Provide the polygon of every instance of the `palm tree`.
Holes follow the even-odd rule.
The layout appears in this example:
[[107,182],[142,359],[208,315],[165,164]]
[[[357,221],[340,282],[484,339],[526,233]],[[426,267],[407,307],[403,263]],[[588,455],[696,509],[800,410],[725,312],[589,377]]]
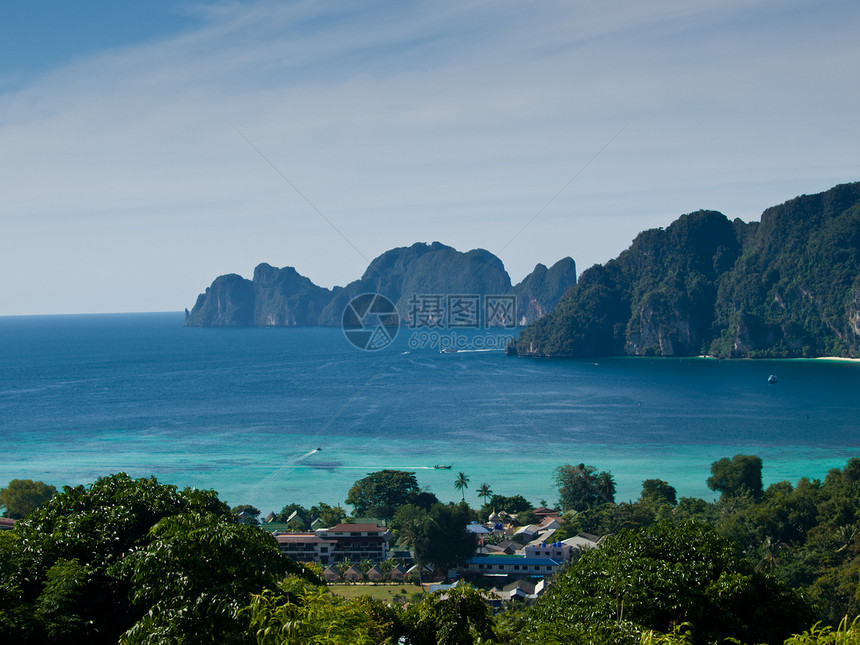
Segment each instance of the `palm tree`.
[[482,483],[477,490],[477,496],[483,500],[485,504],[492,496],[493,492],[487,483]]
[[464,490],[468,487],[469,477],[462,472],[459,472],[458,476],[454,484],[455,488],[461,492],[462,496],[462,500],[465,501],[465,495]]
[[601,502],[614,502],[614,498],[616,490],[616,484],[613,476],[608,472],[600,472],[597,476],[595,482],[596,491],[601,499]]
[[396,531],[398,542],[408,547],[418,568],[418,584],[422,585],[422,571],[424,564],[422,554],[426,549],[428,526],[431,521],[425,514],[423,510],[413,506],[406,506],[396,515]]

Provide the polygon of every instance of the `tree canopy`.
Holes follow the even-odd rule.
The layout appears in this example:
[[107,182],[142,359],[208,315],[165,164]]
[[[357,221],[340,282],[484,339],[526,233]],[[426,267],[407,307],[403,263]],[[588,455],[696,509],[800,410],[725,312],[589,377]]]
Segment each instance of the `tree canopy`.
[[163,485],[154,478],[134,480],[122,473],[98,479],[90,486],[67,487],[0,537],[0,633],[17,643],[69,642],[118,643],[168,642],[179,631],[211,642],[217,633],[219,642],[231,643],[245,628],[237,613],[253,592],[261,591],[289,571],[305,575],[302,568],[281,555],[275,540],[255,527],[240,524],[214,492]]
[[615,493],[615,483],[611,473],[604,471],[599,471],[593,466],[581,463],[576,466],[566,464],[558,467],[555,471],[554,480],[559,490],[559,502],[563,510],[581,511],[598,506],[603,503],[613,502]]
[[13,519],[21,519],[43,503],[49,500],[58,491],[54,485],[48,485],[41,481],[35,481],[31,479],[12,479],[5,488],[0,488],[0,506],[5,507],[4,516]]
[[394,470],[383,470],[374,472],[355,482],[349,491],[346,503],[354,507],[354,515],[358,516],[375,517],[388,520],[392,518],[399,507],[404,504],[412,503],[416,497],[421,491],[413,472]]
[[727,497],[733,497],[746,493],[756,500],[761,499],[763,490],[762,486],[762,459],[753,455],[742,455],[738,454],[730,459],[722,458],[711,465],[711,475],[706,482],[710,489],[718,492]]
[[695,643],[721,642],[727,638],[735,638],[745,643],[780,642],[791,634],[807,627],[813,618],[810,608],[801,597],[776,578],[754,571],[752,565],[739,554],[736,545],[702,522],[662,523],[636,531],[625,530],[607,540],[601,548],[587,552],[567,571],[559,575],[548,593],[537,601],[524,632],[525,642],[538,642],[542,634],[575,635],[574,643],[585,633],[603,630],[607,635],[615,632],[615,638],[607,638],[605,642],[640,642],[637,634],[646,629],[669,632],[675,624],[691,622]]
[[466,531],[466,526],[471,520],[471,512],[466,504],[435,504],[427,511],[413,505],[404,505],[399,508],[392,521],[391,525],[397,533],[398,539],[413,551],[416,562],[420,565],[434,564],[445,576],[450,568],[463,563],[474,554],[477,545],[474,535]]
[[643,482],[642,492],[640,496],[640,501],[646,503],[658,505],[666,505],[674,507],[677,503],[677,494],[676,489],[663,480],[659,479],[648,479]]

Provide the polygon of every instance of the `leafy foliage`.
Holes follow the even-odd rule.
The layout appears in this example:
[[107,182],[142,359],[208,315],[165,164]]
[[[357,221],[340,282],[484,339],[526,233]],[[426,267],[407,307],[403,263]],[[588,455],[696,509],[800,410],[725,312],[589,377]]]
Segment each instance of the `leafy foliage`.
[[731,460],[723,458],[713,463],[711,467],[712,476],[708,478],[707,485],[711,490],[718,491],[723,495],[729,497],[737,496],[746,493],[756,500],[762,499],[762,459],[752,455],[735,455]]
[[242,626],[231,620],[251,590],[257,591],[296,566],[280,554],[275,540],[257,529],[239,523],[215,493],[160,484],[153,478],[134,480],[122,473],[97,480],[89,487],[66,488],[17,524],[11,536],[0,537],[0,599],[0,634],[13,643],[39,643],[59,638],[62,642],[115,643],[127,632],[127,642],[164,642],[180,631],[212,640],[212,629],[223,627],[223,643]]
[[372,473],[355,482],[349,491],[346,503],[353,506],[355,515],[391,519],[400,505],[412,503],[417,495],[422,493],[413,472],[393,470],[383,470]]
[[495,640],[492,618],[488,606],[479,591],[468,585],[458,585],[449,590],[434,592],[420,602],[409,606],[403,614],[403,642],[409,645],[469,645],[482,642],[491,642]]
[[658,506],[667,505],[673,507],[677,504],[677,494],[676,489],[663,480],[659,479],[648,479],[643,482],[643,486],[640,501],[644,503],[652,504]]
[[290,580],[275,590],[268,589],[252,597],[248,607],[243,611],[258,645],[303,645],[311,643],[322,645],[344,645],[348,644],[367,645],[394,641],[389,639],[400,632],[399,619],[394,609],[368,597],[345,599],[332,595],[320,587],[311,586]]
[[461,492],[462,500],[465,500],[465,491],[468,487],[469,480],[469,476],[462,472],[459,472],[454,484],[454,486],[457,490]]
[[0,488],[0,506],[5,507],[3,516],[14,519],[20,519],[24,517],[40,505],[50,499],[57,491],[53,485],[48,485],[41,481],[34,481],[30,479],[12,479],[5,488]]
[[471,512],[465,504],[434,504],[428,512],[413,505],[404,505],[397,511],[391,525],[397,533],[398,539],[412,550],[416,561],[419,565],[434,564],[442,573],[458,564],[462,564],[475,553],[476,543],[474,535],[465,530],[471,519]]
[[514,515],[524,511],[533,509],[532,504],[521,495],[506,496],[499,494],[491,494],[489,502],[484,505],[481,510],[482,515],[488,515],[494,510],[499,512],[503,511]]
[[559,489],[559,502],[563,510],[583,511],[614,500],[616,486],[612,475],[605,471],[599,471],[593,466],[581,463],[576,466],[568,464],[557,467],[554,474],[554,480]]
[[[734,637],[747,642],[773,642],[784,638],[809,624],[811,613],[804,600],[775,578],[754,571],[753,567],[737,553],[736,546],[707,525],[700,523],[662,523],[635,532],[626,530],[608,539],[602,548],[585,553],[573,566],[560,575],[551,589],[535,606],[525,632],[527,641],[533,629],[585,630],[627,624],[633,633],[649,630],[667,632],[677,623],[688,622],[693,625],[695,642],[705,643]],[[617,642],[635,642],[626,637]]]

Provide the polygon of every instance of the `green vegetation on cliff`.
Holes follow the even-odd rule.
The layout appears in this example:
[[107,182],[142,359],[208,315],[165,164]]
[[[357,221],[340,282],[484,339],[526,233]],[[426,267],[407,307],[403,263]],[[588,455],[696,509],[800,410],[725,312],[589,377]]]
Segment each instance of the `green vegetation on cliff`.
[[198,299],[186,318],[185,326],[340,326],[345,308],[351,299],[364,293],[380,293],[395,303],[401,319],[408,320],[411,314],[413,296],[513,295],[517,297],[517,321],[524,325],[551,311],[566,290],[576,282],[576,267],[572,258],[564,258],[548,269],[540,263],[521,283],[514,286],[500,259],[482,248],[463,252],[437,242],[430,244],[419,243],[389,250],[373,260],[361,278],[341,287],[330,290],[318,286],[291,267],[278,269],[267,264],[257,265],[252,281],[233,274],[218,277]]
[[523,330],[511,351],[524,355],[565,356],[625,355],[672,356],[711,354],[722,357],[765,357],[858,356],[860,342],[860,183],[841,185],[821,194],[800,197],[765,211],[760,223],[732,222],[716,211],[701,211],[682,216],[665,229],[652,229],[639,234],[628,249],[608,263],[589,268],[550,314]]

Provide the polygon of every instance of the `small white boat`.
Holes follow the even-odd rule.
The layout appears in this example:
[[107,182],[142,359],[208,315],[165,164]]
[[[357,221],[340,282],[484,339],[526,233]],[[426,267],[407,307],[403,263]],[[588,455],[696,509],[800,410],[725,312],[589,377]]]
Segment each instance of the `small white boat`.
[[773,384],[778,382],[778,379],[776,375],[772,374],[768,376],[768,382],[769,384]]

